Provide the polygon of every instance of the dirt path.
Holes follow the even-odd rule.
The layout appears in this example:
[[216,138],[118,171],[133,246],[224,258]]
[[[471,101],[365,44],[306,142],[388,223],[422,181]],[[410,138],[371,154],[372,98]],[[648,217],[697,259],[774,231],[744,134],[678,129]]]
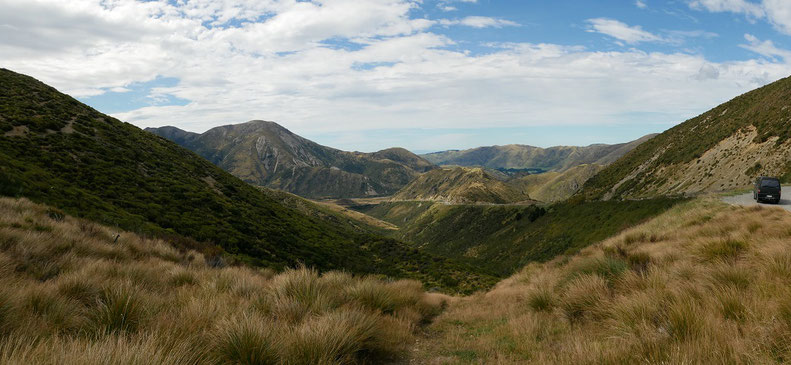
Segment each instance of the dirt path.
[[722,197],[722,201],[732,205],[751,206],[760,205],[769,207],[776,206],[780,207],[788,211],[791,211],[791,199],[788,198],[791,197],[791,186],[783,186],[782,190],[783,192],[781,201],[777,204],[767,203],[757,203],[753,198],[753,193],[751,192],[739,195]]

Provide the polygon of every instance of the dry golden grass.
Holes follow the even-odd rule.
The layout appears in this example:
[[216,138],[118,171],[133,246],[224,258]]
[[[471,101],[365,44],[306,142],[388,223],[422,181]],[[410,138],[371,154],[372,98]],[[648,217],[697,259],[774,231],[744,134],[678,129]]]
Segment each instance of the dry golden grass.
[[341,272],[319,273],[305,268],[278,273],[241,267],[211,268],[199,253],[178,251],[163,241],[147,239],[122,231],[117,243],[113,243],[116,231],[85,221],[72,218],[28,201],[2,198],[0,202],[0,364],[231,364],[342,364],[379,362],[400,357],[413,341],[415,329],[439,313],[448,300],[444,296],[424,293],[421,284],[413,281],[387,282],[379,279],[355,277]]
[[670,363],[689,364],[774,363],[791,361],[791,214],[780,209],[756,207],[746,208],[728,206],[712,199],[701,199],[674,208],[657,218],[584,250],[572,257],[560,257],[546,263],[529,265],[488,293],[476,295],[456,301],[429,326],[419,349],[413,353],[415,363],[474,363],[599,364]]

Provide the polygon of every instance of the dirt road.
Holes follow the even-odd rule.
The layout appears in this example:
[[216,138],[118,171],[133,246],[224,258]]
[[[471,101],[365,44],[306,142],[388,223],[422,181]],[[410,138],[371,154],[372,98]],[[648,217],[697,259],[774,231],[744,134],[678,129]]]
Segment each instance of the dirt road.
[[768,207],[773,207],[775,206],[780,207],[788,211],[791,211],[791,192],[791,186],[783,186],[782,189],[783,192],[781,201],[777,204],[767,203],[757,203],[753,198],[753,193],[751,192],[744,194],[732,196],[727,196],[722,198],[723,201],[729,204],[736,205],[749,206],[760,205]]

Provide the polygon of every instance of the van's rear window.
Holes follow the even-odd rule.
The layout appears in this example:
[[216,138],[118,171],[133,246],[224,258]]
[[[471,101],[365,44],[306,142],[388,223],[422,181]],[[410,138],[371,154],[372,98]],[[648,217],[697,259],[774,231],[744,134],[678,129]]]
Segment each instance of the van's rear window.
[[761,187],[774,188],[779,188],[780,186],[780,182],[777,180],[762,180],[761,185]]

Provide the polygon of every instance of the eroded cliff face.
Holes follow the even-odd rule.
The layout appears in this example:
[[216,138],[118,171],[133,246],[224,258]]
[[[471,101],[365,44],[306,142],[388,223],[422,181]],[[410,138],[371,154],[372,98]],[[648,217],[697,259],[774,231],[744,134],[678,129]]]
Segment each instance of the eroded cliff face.
[[[750,126],[724,139],[697,159],[684,163],[665,165],[646,173],[640,168],[623,179],[608,192],[607,197],[612,197],[621,185],[632,179],[638,179],[640,188],[632,190],[626,197],[643,197],[657,195],[692,195],[704,192],[717,192],[749,187],[757,176],[779,176],[785,174],[791,159],[791,140],[778,144],[778,137],[772,137],[763,142],[756,142],[758,133],[754,126]],[[650,165],[654,158],[641,165],[641,167]],[[659,150],[654,156],[659,156],[663,150]]]
[[707,192],[718,192],[750,187],[756,176],[776,176],[787,181],[791,178],[791,76],[772,83],[739,96],[708,111],[673,127],[640,145],[587,181],[581,192],[581,196],[588,200],[609,199],[641,199],[667,195],[692,195]]

